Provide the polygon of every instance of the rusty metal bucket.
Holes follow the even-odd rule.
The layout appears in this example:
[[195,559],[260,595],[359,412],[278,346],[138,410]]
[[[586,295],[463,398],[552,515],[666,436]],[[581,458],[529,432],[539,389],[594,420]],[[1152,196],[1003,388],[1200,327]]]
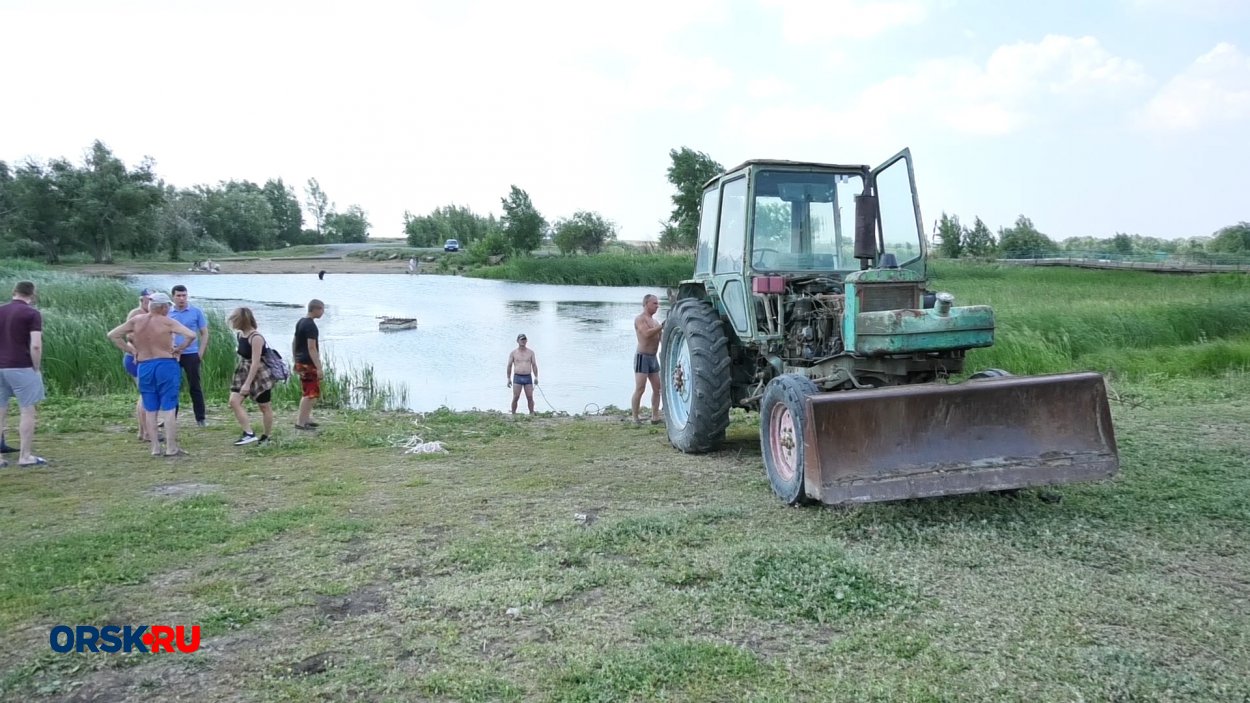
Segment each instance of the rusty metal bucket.
[[1098,373],[990,378],[951,385],[929,384],[814,394],[805,398],[809,431],[804,438],[805,460],[804,489],[807,496],[827,504],[847,504],[1011,489],[1109,478],[1118,471],[1119,460],[1104,381]]

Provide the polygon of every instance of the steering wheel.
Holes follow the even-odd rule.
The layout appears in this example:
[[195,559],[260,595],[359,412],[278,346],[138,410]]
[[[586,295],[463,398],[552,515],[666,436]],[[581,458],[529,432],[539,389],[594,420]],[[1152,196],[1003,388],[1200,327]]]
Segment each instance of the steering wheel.
[[777,249],[760,247],[753,250],[753,257],[756,266],[767,268],[772,266],[764,264],[765,254],[770,254],[775,257],[779,258],[780,253]]

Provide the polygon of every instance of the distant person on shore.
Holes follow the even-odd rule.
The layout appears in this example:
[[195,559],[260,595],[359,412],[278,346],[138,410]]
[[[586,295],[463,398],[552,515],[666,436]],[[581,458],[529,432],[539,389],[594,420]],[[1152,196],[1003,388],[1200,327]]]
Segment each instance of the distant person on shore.
[[[148,314],[151,296],[157,291],[151,288],[145,288],[139,294],[139,305],[128,313],[127,320],[141,314]],[[140,395],[136,401],[136,418],[138,422],[138,440],[143,441],[148,441],[146,430],[146,412]],[[123,366],[127,374],[133,378],[138,386],[138,366],[133,353],[126,352],[123,357]]]
[[[231,312],[227,319],[230,326],[237,331],[237,356],[229,403],[242,429],[242,436],[233,443],[237,446],[268,442],[272,432],[273,416],[271,405],[272,388],[278,384],[261,358],[267,342],[258,331],[255,317],[248,307],[240,307]],[[261,410],[263,431],[259,438],[254,434],[250,419],[243,403],[246,397],[251,397]]]
[[[177,443],[177,411],[182,374],[178,359],[197,338],[194,332],[170,316],[172,301],[166,294],[157,292],[151,296],[148,313],[136,315],[108,333],[108,338],[120,349],[133,355],[137,361],[139,387],[146,413],[146,434],[150,441],[152,456],[180,457],[189,455]],[[158,418],[165,423],[166,441],[163,453],[157,427]]]
[[320,395],[320,382],[324,377],[319,345],[319,329],[315,321],[324,315],[324,303],[316,298],[308,303],[306,315],[297,322],[293,341],[292,356],[294,363],[294,373],[301,379],[302,395],[295,427],[302,430],[314,429],[320,426],[310,418],[316,400]]
[[640,407],[642,396],[649,381],[652,387],[651,423],[656,424],[662,423],[661,408],[660,367],[658,356],[662,324],[653,318],[659,307],[658,297],[648,293],[643,300],[643,312],[636,316],[634,323],[637,341],[634,363],[635,381],[635,388],[631,401],[632,417],[635,424],[641,424]]
[[407,270],[408,274],[413,275],[417,273],[417,263],[414,256],[408,260]]
[[324,279],[326,272],[325,270],[320,270],[318,274],[319,281],[320,280],[324,280]]
[[207,317],[200,308],[188,304],[189,295],[186,285],[178,284],[171,289],[174,305],[168,312],[169,317],[183,326],[194,331],[188,343],[184,345],[181,338],[175,336],[174,343],[186,349],[179,359],[179,365],[185,371],[197,426],[203,427],[207,425],[206,416],[206,406],[201,381],[201,361],[206,352],[210,339]]
[[[47,460],[33,454],[33,441],[36,424],[36,405],[46,397],[41,370],[42,356],[42,314],[32,306],[36,291],[35,284],[29,281],[19,281],[15,286],[11,301],[0,307],[0,436],[7,427],[7,417],[10,398],[16,397],[20,413],[19,428],[20,446],[18,466],[33,467],[47,464]],[[7,466],[8,462],[0,459],[0,467]]]
[[533,396],[533,389],[538,381],[538,369],[535,353],[527,347],[527,338],[524,333],[517,336],[517,348],[510,352],[507,367],[508,387],[512,388],[511,414],[515,415],[520,395],[523,389],[526,396],[529,411],[531,415],[535,414],[535,406]]

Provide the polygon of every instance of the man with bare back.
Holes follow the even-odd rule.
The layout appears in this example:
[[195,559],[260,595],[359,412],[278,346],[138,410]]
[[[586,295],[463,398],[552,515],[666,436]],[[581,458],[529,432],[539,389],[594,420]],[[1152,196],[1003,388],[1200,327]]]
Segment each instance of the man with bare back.
[[637,340],[636,354],[634,359],[635,387],[631,402],[632,417],[635,424],[641,424],[640,411],[640,403],[648,381],[652,388],[651,423],[656,424],[662,423],[661,410],[660,367],[658,355],[662,325],[654,316],[660,306],[657,296],[648,293],[643,300],[643,312],[636,316],[634,323]]
[[[163,455],[171,457],[188,456],[177,444],[177,418],[175,413],[178,403],[182,372],[178,361],[183,351],[197,340],[196,333],[168,316],[172,302],[168,295],[158,292],[151,295],[148,313],[135,315],[108,333],[108,337],[121,351],[133,354],[138,366],[138,381],[146,416],[146,433],[151,442],[152,456],[162,456],[160,440],[157,430],[158,412],[165,425],[167,441]],[[175,345],[173,339],[174,334],[180,335],[181,342]]]
[[508,386],[513,390],[511,405],[511,413],[516,414],[519,397],[523,389],[526,396],[529,411],[532,416],[535,412],[535,406],[533,396],[533,389],[538,381],[538,370],[535,353],[527,347],[527,336],[521,333],[517,338],[518,347],[510,352],[507,367]]

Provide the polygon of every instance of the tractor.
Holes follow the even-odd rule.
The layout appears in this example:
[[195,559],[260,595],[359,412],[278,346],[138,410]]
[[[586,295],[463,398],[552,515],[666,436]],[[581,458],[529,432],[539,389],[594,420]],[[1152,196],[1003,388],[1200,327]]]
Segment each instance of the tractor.
[[989,305],[956,305],[952,294],[928,290],[927,252],[910,151],[905,149],[878,167],[772,160],[750,160],[708,181],[703,189],[694,273],[673,292],[661,339],[662,394],[669,442],[681,452],[713,452],[724,440],[734,406],[759,413],[762,459],[774,492],[788,505],[809,501],[838,505],[1021,488],[1109,478],[1120,465],[1104,381],[1096,372],[1017,377],[998,369],[981,370],[962,382],[968,350],[993,345],[996,315]]

